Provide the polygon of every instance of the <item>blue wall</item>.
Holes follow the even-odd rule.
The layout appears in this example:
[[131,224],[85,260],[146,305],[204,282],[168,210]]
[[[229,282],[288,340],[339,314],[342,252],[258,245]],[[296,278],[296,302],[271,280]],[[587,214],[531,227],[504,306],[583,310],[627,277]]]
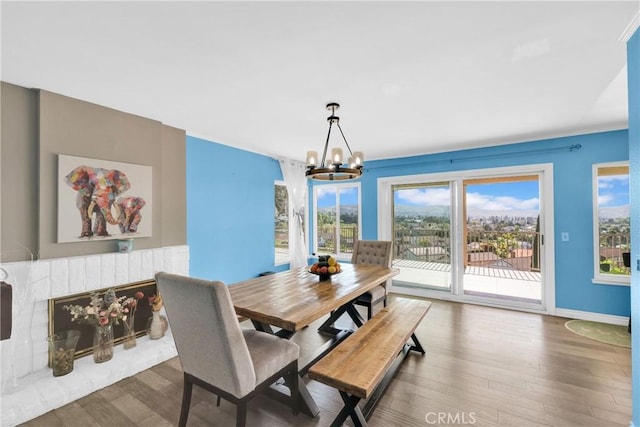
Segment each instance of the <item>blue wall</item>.
[[628,41],[627,48],[629,116],[629,148],[630,170],[631,213],[632,255],[631,309],[632,313],[632,406],[633,410],[632,421],[635,426],[640,426],[640,314],[640,273],[635,268],[635,260],[640,259],[640,114],[640,30],[636,30],[634,36]]
[[264,271],[277,271],[274,267],[274,181],[282,179],[280,167],[277,161],[272,158],[188,136],[187,143],[187,238],[190,249],[190,276],[231,283],[253,277]]

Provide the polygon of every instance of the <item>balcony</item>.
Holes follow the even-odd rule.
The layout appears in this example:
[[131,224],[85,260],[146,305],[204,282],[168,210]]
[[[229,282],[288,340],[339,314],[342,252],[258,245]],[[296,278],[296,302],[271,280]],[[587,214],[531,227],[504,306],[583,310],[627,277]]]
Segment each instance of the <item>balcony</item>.
[[[527,230],[498,231],[494,230],[467,230],[463,256],[464,262],[464,294],[540,304],[542,297],[542,282],[541,233]],[[400,269],[401,273],[393,279],[408,287],[449,290],[452,284],[451,245],[450,231],[433,228],[395,229],[394,238],[393,266]],[[600,241],[602,245],[600,249],[601,268],[608,268],[607,272],[600,270],[605,274],[631,274],[623,259],[628,256],[629,234],[601,234]],[[318,252],[329,254],[352,254],[354,241],[358,239],[358,229],[356,224],[341,226],[338,233],[334,226],[318,228]],[[336,251],[336,244],[339,240],[340,250]]]
[[[541,304],[541,281],[540,233],[533,231],[481,231],[467,232],[463,256],[464,263],[463,278],[465,295],[491,298],[535,304]],[[415,228],[396,230],[394,238],[394,266],[400,269],[401,273],[394,279],[403,287],[449,290],[452,284],[451,245],[450,230]]]

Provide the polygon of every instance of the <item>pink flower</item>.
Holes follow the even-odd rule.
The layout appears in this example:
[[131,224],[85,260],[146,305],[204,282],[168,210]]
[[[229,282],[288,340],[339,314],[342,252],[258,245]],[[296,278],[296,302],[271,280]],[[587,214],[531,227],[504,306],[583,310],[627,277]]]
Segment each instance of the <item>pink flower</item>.
[[109,323],[109,319],[106,317],[100,317],[99,322],[100,325],[104,326],[108,324]]

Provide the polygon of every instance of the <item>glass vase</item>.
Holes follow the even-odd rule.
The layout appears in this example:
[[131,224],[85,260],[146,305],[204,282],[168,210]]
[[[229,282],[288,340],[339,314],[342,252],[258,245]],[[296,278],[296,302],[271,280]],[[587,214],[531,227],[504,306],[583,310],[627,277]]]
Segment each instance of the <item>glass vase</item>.
[[113,355],[114,338],[112,325],[111,324],[104,326],[96,326],[95,329],[93,341],[93,357],[95,363],[100,363],[108,361],[112,359]]
[[123,334],[123,345],[124,349],[130,349],[136,346],[136,336],[134,324],[134,316],[132,315],[127,318],[127,320],[123,322],[124,333]]
[[53,370],[53,376],[63,376],[73,371],[76,347],[78,340],[80,337],[80,331],[76,330],[69,330],[60,332],[47,338],[49,345],[50,366]]

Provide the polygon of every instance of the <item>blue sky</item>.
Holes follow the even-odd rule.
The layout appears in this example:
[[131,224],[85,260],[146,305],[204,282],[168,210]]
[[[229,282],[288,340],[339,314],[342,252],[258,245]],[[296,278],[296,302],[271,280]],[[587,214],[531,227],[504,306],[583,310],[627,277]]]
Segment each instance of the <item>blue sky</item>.
[[[467,203],[470,210],[477,209],[502,211],[515,210],[539,210],[539,181],[520,181],[503,183],[472,185],[467,185]],[[394,195],[394,203],[398,205],[413,206],[421,206],[450,205],[450,194],[448,186],[433,186],[429,187],[406,188],[396,191]],[[629,184],[628,175],[612,176],[599,176],[599,206],[607,207],[629,205]],[[317,203],[319,208],[335,206],[336,202],[336,188],[332,186],[318,187]],[[344,205],[356,205],[358,201],[358,192],[355,187],[340,188],[340,203]]]
[[[317,204],[318,208],[324,208],[334,206],[336,205],[336,188],[332,186],[321,186],[317,188]],[[339,188],[340,196],[340,205],[357,205],[358,201],[358,191],[356,187],[346,187],[344,188]]]
[[[476,209],[504,211],[513,210],[539,210],[539,198],[538,181],[520,181],[503,183],[474,185],[467,185],[467,205],[469,210]],[[434,186],[431,187],[401,189],[395,192],[394,203],[398,205],[419,206],[450,205],[450,194],[448,186]]]
[[629,175],[611,175],[609,176],[598,176],[598,206],[603,207],[625,206],[629,204]]

